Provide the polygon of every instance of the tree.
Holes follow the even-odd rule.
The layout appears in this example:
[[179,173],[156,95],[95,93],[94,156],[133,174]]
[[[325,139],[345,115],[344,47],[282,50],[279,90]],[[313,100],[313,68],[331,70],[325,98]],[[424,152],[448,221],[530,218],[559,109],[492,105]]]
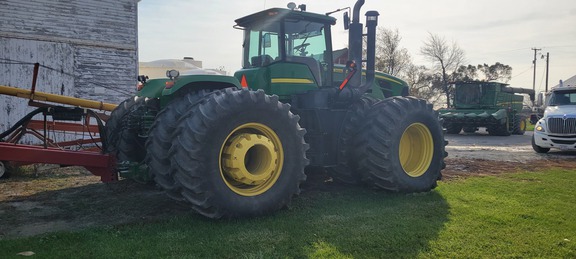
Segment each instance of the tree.
[[441,80],[438,74],[431,73],[431,72],[427,67],[410,64],[405,73],[404,79],[410,87],[410,95],[427,100],[431,103],[436,107],[440,105],[442,93],[441,88]]
[[454,74],[460,66],[465,61],[465,52],[458,46],[456,42],[453,42],[449,45],[446,39],[437,35],[430,33],[428,40],[424,42],[424,46],[421,48],[420,52],[426,59],[434,64],[436,71],[441,75],[442,91],[445,94],[447,106],[450,107],[450,103],[451,89],[449,89],[449,83],[451,80],[450,75]]
[[481,65],[478,65],[478,71],[482,72],[484,74],[484,78],[483,81],[501,81],[505,83],[506,83],[511,79],[512,67],[497,62],[493,65],[489,65],[485,64]]
[[411,58],[406,48],[400,47],[401,36],[400,35],[398,29],[393,30],[385,28],[379,28],[376,38],[376,61],[375,66],[376,70],[382,71],[391,75],[398,76],[405,72],[412,63]]
[[453,73],[451,77],[453,81],[470,81],[477,80],[477,72],[478,70],[476,66],[470,65],[466,66],[462,65]]
[[[469,81],[473,80],[478,81],[497,81],[507,83],[511,78],[512,67],[496,62],[494,65],[480,64],[476,66],[471,65],[465,66],[460,66],[451,76],[453,81]],[[479,72],[482,76],[477,76]]]

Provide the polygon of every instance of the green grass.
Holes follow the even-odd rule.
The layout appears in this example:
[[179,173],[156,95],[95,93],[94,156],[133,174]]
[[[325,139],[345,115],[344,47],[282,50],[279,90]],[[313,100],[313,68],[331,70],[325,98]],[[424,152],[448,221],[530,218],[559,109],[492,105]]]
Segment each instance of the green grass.
[[510,257],[531,258],[535,257],[576,258],[576,178],[573,171],[553,170],[542,173],[523,173],[484,177],[475,177],[444,182],[433,192],[414,195],[391,194],[358,188],[349,188],[334,192],[305,192],[295,200],[291,207],[272,216],[253,219],[212,221],[195,215],[177,216],[158,222],[141,222],[128,225],[99,228],[73,233],[54,233],[30,238],[0,241],[0,258],[20,258],[16,253],[33,250],[39,258],[302,258],[443,258],[480,257],[487,258]]
[[530,119],[527,119],[526,122],[526,131],[534,131],[534,126],[536,126],[530,123]]

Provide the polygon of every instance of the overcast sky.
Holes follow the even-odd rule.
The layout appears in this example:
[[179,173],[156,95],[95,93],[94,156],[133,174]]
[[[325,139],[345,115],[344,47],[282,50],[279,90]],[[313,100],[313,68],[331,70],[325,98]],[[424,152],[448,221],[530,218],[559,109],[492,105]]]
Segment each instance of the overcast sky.
[[[402,38],[401,46],[407,48],[416,64],[430,66],[422,57],[419,50],[431,32],[456,43],[466,52],[467,64],[493,64],[497,62],[509,65],[513,68],[512,79],[509,83],[515,87],[532,88],[534,48],[539,48],[536,77],[536,88],[544,90],[545,60],[540,57],[550,52],[550,87],[576,74],[576,0],[486,0],[478,1],[456,0],[405,0],[399,1],[367,0],[361,11],[362,16],[370,9],[380,12],[379,27],[398,29]],[[232,28],[235,19],[267,8],[284,7],[290,1],[268,0],[227,1],[223,0],[200,1],[194,0],[141,0],[139,4],[139,61],[151,61],[161,59],[180,59],[186,56],[203,61],[204,68],[216,68],[223,67],[231,74],[240,68],[241,56],[242,32]],[[345,7],[353,7],[355,0],[309,0],[298,4],[306,4],[309,12],[324,13]],[[347,47],[347,32],[343,30],[342,13],[336,13],[337,23],[333,29],[335,49]]]

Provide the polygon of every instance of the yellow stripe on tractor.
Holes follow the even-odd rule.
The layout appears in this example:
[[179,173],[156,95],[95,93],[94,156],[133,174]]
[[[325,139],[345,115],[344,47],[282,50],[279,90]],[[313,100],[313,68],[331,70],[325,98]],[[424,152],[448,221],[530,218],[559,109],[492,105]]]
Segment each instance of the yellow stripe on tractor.
[[32,100],[40,101],[44,101],[56,103],[76,106],[107,111],[111,111],[118,105],[107,103],[83,99],[60,95],[41,92],[37,91],[33,92],[29,90],[6,86],[0,85],[0,94],[8,95]]
[[313,80],[309,79],[288,78],[272,78],[271,81],[273,83],[283,83],[302,84],[313,84],[314,82]]

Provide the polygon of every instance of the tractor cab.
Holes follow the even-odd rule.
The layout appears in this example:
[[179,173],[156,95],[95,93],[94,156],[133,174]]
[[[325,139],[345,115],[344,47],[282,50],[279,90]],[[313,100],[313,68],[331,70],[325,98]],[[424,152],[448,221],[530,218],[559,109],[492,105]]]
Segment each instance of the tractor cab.
[[236,72],[235,76],[241,83],[243,87],[254,89],[262,89],[267,92],[274,93],[284,99],[295,93],[299,93],[325,86],[331,86],[333,65],[332,58],[331,27],[336,22],[335,18],[325,15],[305,12],[302,6],[300,10],[277,8],[268,9],[236,20],[235,28],[244,30],[242,69]]

